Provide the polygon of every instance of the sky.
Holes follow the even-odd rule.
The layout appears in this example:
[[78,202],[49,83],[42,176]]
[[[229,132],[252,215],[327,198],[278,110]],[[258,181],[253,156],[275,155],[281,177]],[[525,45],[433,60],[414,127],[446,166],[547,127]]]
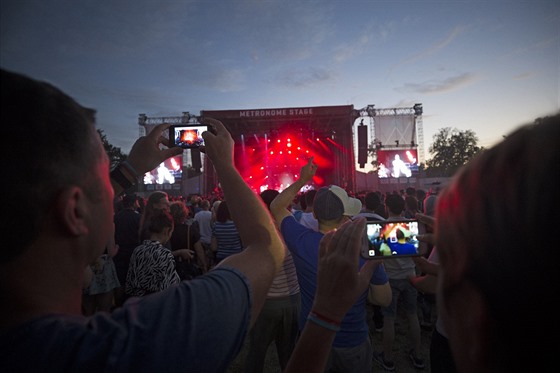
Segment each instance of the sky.
[[177,116],[186,111],[197,114],[202,110],[218,110],[353,105],[356,110],[373,104],[377,109],[407,107],[422,102],[424,143],[426,154],[435,134],[444,127],[473,131],[479,139],[479,146],[490,147],[520,125],[560,111],[560,2],[555,0],[416,1],[300,0],[269,1],[243,0],[172,1],[158,0],[111,1],[69,0],[0,0],[0,67],[53,83],[83,105],[97,110],[97,126],[105,132],[110,143],[127,153],[139,135],[138,116],[142,112],[150,117]]

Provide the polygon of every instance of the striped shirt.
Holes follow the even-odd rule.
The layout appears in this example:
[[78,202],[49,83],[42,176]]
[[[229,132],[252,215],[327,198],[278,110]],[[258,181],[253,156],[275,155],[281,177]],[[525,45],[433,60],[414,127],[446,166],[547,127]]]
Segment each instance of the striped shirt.
[[281,268],[277,273],[273,280],[272,284],[267,295],[267,298],[276,298],[294,295],[299,293],[300,291],[296,270],[291,253],[286,249],[286,256]]
[[243,248],[240,236],[236,227],[232,220],[229,220],[224,223],[219,222],[215,222],[213,229],[213,235],[217,241],[217,252],[216,257],[219,261],[231,255],[241,252]]

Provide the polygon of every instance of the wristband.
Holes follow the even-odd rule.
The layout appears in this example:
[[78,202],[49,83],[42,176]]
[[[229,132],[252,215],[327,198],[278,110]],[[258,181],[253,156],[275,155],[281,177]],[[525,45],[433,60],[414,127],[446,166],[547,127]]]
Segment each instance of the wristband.
[[138,173],[127,160],[124,161],[119,164],[124,167],[128,173],[136,179],[136,180],[140,178],[141,175],[139,174]]
[[341,322],[330,319],[326,317],[315,312],[310,312],[307,318],[307,320],[308,320],[322,327],[332,331],[337,332],[340,330],[340,326]]
[[123,190],[126,190],[135,184],[123,173],[122,167],[122,164],[119,164],[111,171],[110,176],[115,182],[123,188]]

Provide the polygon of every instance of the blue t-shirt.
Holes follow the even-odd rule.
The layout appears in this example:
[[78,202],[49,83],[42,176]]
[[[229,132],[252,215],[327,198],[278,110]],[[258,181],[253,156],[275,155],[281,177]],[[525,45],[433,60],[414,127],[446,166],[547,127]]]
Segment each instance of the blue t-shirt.
[[[316,281],[318,262],[319,244],[324,234],[305,227],[298,223],[293,216],[287,216],[281,221],[281,232],[294,261],[300,286],[301,298],[301,310],[299,320],[299,327],[302,331],[312,306],[316,288]],[[366,290],[348,312],[342,321],[340,330],[337,334],[333,343],[333,347],[354,347],[361,344],[367,339],[368,333],[365,304],[367,297],[368,291]],[[374,272],[370,284],[381,285],[387,283],[388,279],[383,266],[379,266]],[[360,257],[360,267],[366,261]]]
[[224,372],[240,351],[249,328],[252,299],[249,282],[243,274],[232,268],[221,267],[195,279],[175,285],[164,291],[141,298],[132,298],[121,307],[110,314],[101,312],[89,317],[55,314],[38,317],[0,335],[0,371],[53,372],[176,372],[185,371]]

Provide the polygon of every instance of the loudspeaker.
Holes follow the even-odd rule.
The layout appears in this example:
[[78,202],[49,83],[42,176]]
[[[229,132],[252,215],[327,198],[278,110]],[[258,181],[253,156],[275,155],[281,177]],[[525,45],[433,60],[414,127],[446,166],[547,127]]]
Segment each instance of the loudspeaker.
[[199,149],[192,148],[191,150],[190,148],[191,154],[192,166],[194,170],[198,173],[201,172],[202,165],[201,158],[201,153]]
[[358,163],[361,168],[365,168],[364,167],[367,162],[367,152],[368,154],[367,147],[368,141],[367,128],[369,128],[365,125],[359,125],[358,128]]

